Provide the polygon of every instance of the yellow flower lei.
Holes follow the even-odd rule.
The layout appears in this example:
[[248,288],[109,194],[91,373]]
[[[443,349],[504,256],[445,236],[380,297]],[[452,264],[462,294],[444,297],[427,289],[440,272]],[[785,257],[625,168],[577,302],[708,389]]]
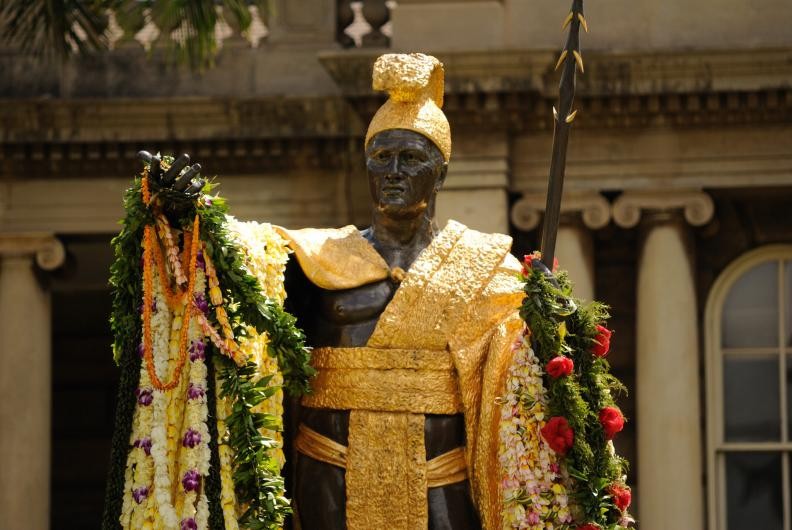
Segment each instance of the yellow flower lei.
[[[285,240],[275,232],[270,224],[250,222],[241,222],[227,215],[227,227],[245,255],[246,267],[249,273],[258,279],[265,296],[282,304],[286,296],[284,285],[284,272],[290,251]],[[244,358],[258,364],[260,377],[272,376],[271,385],[280,387],[284,381],[275,359],[268,355],[267,348],[269,339],[266,333],[259,334],[250,326],[247,337],[239,340],[239,346]],[[219,447],[221,487],[221,503],[224,515],[226,530],[238,530],[237,518],[241,512],[241,507],[237,506],[232,476],[232,452],[228,445],[222,443]],[[254,412],[266,413],[281,419],[283,415],[283,394],[280,388],[277,392],[254,408]],[[217,395],[217,425],[221,438],[227,429],[224,419],[230,414],[229,405],[226,400]],[[278,430],[269,430],[263,429],[261,434],[277,441],[279,447],[274,453],[276,461],[282,468],[284,461],[282,433]],[[221,384],[217,379],[215,387],[219,392]]]

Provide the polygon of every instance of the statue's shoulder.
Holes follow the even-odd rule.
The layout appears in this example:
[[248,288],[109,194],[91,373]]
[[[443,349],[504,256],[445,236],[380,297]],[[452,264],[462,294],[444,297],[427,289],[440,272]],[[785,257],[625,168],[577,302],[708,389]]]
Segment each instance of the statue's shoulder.
[[303,271],[311,282],[321,288],[331,290],[349,289],[388,278],[389,270],[387,264],[353,224],[338,228],[305,228],[294,230],[279,227],[275,227],[279,234],[286,240],[293,251]]
[[482,232],[468,227],[462,223],[454,220],[449,220],[443,231],[453,233],[457,235],[458,243],[478,252],[490,252],[502,255],[503,258],[500,267],[516,273],[520,272],[521,268],[519,261],[510,253],[513,241],[512,237],[506,234]]

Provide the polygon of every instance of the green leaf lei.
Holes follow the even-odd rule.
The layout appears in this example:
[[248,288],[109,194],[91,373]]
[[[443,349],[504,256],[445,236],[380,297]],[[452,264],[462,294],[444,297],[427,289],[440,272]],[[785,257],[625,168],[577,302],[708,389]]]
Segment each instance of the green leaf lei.
[[[244,255],[228,232],[225,221],[228,209],[225,200],[216,196],[202,195],[196,203],[184,204],[184,196],[152,187],[165,202],[181,201],[179,226],[189,226],[190,220],[197,212],[200,222],[201,236],[216,270],[228,316],[236,337],[245,337],[248,324],[269,337],[268,354],[276,359],[283,376],[283,387],[290,395],[297,396],[309,391],[309,379],[315,372],[310,366],[310,349],[306,347],[304,333],[296,326],[296,319],[275,302],[264,296],[258,281],[244,268]],[[230,400],[232,413],[224,420],[228,428],[227,444],[234,450],[233,479],[238,503],[248,508],[239,520],[240,527],[258,530],[279,529],[290,510],[289,501],[283,496],[284,486],[278,465],[271,454],[275,441],[260,434],[259,428],[281,429],[280,419],[268,414],[253,412],[253,408],[277,390],[268,377],[260,378],[253,362],[241,367],[220,353],[210,340],[208,347],[220,380],[222,396]],[[124,487],[124,475],[135,402],[135,391],[140,368],[137,347],[141,339],[141,323],[138,309],[142,301],[142,270],[141,266],[143,227],[153,221],[152,213],[143,203],[141,195],[141,178],[136,178],[125,194],[124,205],[126,212],[119,235],[112,240],[116,259],[111,267],[112,311],[110,322],[114,338],[114,359],[121,369],[119,396],[102,528],[118,528]],[[210,499],[210,521],[222,521],[219,504],[216,499]]]
[[614,394],[626,392],[626,387],[610,372],[609,364],[604,358],[593,355],[591,350],[596,343],[597,325],[603,324],[609,316],[606,305],[596,302],[583,303],[571,296],[571,284],[564,270],[556,274],[557,288],[541,271],[528,267],[527,275],[523,276],[525,297],[519,313],[531,330],[534,351],[543,366],[556,356],[565,355],[574,361],[574,372],[567,376],[556,378],[544,374],[544,383],[547,390],[549,417],[559,416],[565,418],[574,432],[573,446],[561,459],[572,481],[569,494],[580,511],[575,518],[584,523],[594,523],[608,530],[616,530],[624,528],[620,523],[625,515],[614,504],[608,488],[614,484],[623,485],[628,462],[612,452],[599,421],[599,411],[605,406],[614,406]]

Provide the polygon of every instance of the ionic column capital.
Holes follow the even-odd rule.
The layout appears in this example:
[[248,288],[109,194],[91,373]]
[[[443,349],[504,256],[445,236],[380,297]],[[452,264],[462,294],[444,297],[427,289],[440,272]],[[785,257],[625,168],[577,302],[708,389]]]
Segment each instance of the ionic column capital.
[[54,235],[45,233],[0,233],[0,258],[11,257],[26,257],[35,258],[36,262],[42,269],[50,271],[56,269],[64,263],[65,257],[65,250],[63,244]]
[[[607,199],[598,193],[592,192],[581,192],[565,193],[561,203],[561,213],[580,213],[584,224],[587,228],[595,230],[603,228],[610,222],[611,214],[611,209]],[[510,216],[513,224],[522,231],[531,231],[538,226],[546,204],[546,195],[539,193],[525,193],[512,207]]]
[[644,211],[650,211],[656,213],[672,213],[678,211],[682,212],[686,221],[693,226],[700,226],[706,224],[712,219],[714,212],[714,205],[710,196],[699,190],[675,190],[671,191],[657,190],[650,191],[643,190],[639,191],[627,191],[621,194],[613,203],[611,212],[615,223],[622,228],[632,228],[638,224]]

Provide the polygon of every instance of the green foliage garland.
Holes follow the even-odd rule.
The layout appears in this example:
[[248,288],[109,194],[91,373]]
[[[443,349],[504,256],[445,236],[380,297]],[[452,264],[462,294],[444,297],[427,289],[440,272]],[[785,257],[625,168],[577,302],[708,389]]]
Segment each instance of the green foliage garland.
[[608,488],[614,484],[623,485],[628,464],[626,460],[613,454],[599,420],[599,411],[605,406],[614,406],[614,395],[627,390],[609,371],[609,363],[602,357],[592,355],[592,347],[597,344],[598,326],[603,324],[609,316],[606,306],[597,302],[584,303],[572,297],[569,279],[565,271],[555,274],[557,286],[540,270],[531,268],[527,265],[523,275],[525,296],[520,312],[531,331],[534,351],[543,366],[560,354],[573,359],[574,371],[569,376],[554,378],[544,374],[544,381],[547,392],[550,417],[564,417],[574,432],[573,445],[562,459],[569,476],[574,479],[569,492],[580,512],[574,518],[585,523],[594,523],[608,530],[623,529],[630,516],[620,511],[614,503]]
[[122,222],[122,229],[112,242],[116,259],[111,267],[110,283],[113,294],[110,324],[114,338],[113,356],[120,369],[118,396],[102,523],[102,528],[106,530],[120,528],[119,517],[121,512],[125,479],[125,470],[136,400],[134,392],[138,384],[141,362],[136,350],[141,338],[139,307],[142,302],[142,271],[140,265],[142,254],[141,244],[144,224],[150,221],[149,213],[143,205],[140,193],[140,178],[124,194],[124,205],[127,215]]

